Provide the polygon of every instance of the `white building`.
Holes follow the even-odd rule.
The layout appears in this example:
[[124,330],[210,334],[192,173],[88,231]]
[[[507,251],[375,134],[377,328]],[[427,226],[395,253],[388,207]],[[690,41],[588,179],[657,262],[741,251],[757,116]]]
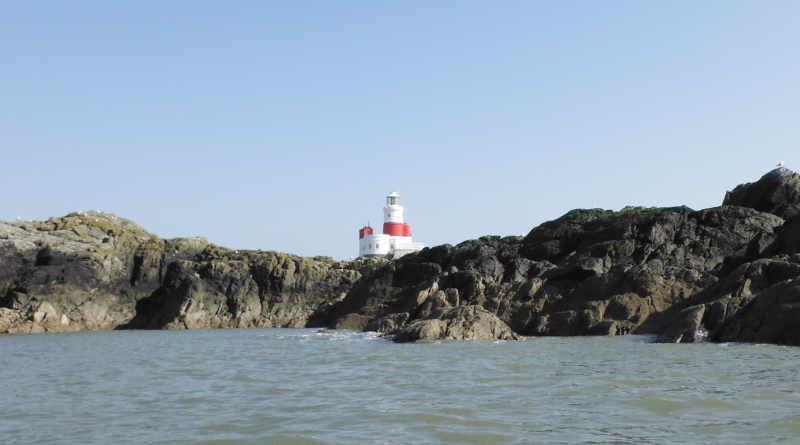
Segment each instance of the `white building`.
[[424,244],[412,242],[410,226],[404,222],[403,207],[400,203],[400,193],[392,192],[387,197],[387,201],[384,210],[383,234],[374,234],[373,229],[368,225],[359,230],[359,257],[398,258],[408,253],[418,251],[424,248]]

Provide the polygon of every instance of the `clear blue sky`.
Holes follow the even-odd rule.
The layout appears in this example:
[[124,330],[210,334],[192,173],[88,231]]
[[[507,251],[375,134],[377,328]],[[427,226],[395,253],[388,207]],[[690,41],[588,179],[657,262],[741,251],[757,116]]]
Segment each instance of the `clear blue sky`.
[[12,1],[0,1],[0,142],[3,189],[0,220],[43,219],[79,210],[97,209],[131,219],[162,238],[203,236],[216,244],[239,249],[261,249],[345,259],[357,254],[357,231],[368,221],[380,228],[385,194],[400,190],[415,240],[434,246],[487,235],[518,235],[573,208],[687,205],[696,209],[719,206],[726,190],[758,178],[783,159],[791,169],[800,169],[800,2],[672,1],[466,2],[316,2]]

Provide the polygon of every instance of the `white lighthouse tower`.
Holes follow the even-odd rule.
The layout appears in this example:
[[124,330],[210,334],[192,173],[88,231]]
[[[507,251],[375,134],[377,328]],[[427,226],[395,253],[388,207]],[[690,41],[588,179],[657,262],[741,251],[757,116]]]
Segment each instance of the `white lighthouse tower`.
[[412,242],[410,226],[404,222],[403,207],[400,203],[400,193],[395,191],[389,194],[384,209],[383,234],[374,234],[373,229],[368,225],[359,230],[359,257],[398,258],[408,253],[418,251],[424,248],[424,244]]

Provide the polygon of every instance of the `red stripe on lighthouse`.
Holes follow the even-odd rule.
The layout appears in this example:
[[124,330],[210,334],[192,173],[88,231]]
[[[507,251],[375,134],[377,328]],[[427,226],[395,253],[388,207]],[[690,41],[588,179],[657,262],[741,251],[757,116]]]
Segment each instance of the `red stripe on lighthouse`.
[[383,224],[383,233],[392,236],[411,236],[411,232],[409,224],[404,223],[398,223],[388,222]]

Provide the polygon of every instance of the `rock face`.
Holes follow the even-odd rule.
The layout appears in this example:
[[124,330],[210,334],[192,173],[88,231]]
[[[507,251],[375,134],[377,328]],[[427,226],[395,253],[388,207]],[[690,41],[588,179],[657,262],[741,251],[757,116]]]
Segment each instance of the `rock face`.
[[488,334],[480,338],[505,338],[502,330],[481,329],[469,316],[492,313],[516,335],[593,335],[658,334],[661,341],[690,342],[709,338],[716,341],[759,341],[782,344],[800,344],[800,252],[800,217],[785,221],[800,204],[800,183],[796,174],[781,169],[769,173],[757,183],[738,187],[727,195],[726,201],[742,204],[697,211],[684,207],[658,209],[632,206],[617,213],[598,209],[576,210],[533,229],[526,237],[485,237],[455,245],[432,247],[392,262],[359,281],[344,299],[331,303],[312,317],[316,323],[337,328],[360,328],[393,334],[399,342],[424,338],[471,338],[470,326]]
[[800,175],[778,168],[752,184],[742,185],[727,193],[722,207],[696,211],[686,207],[664,208],[628,207],[618,212],[598,209],[576,210],[539,226],[524,237],[490,237],[426,249],[390,262],[363,261],[337,262],[325,257],[305,258],[272,252],[234,251],[209,244],[203,238],[162,240],[127,220],[97,212],[77,213],[39,223],[0,223],[0,332],[29,332],[112,329],[181,329],[234,327],[324,327],[371,330],[390,334],[397,342],[446,339],[505,340],[528,336],[657,334],[665,342],[740,341],[800,345],[800,189]]
[[756,182],[739,185],[732,191],[727,192],[722,205],[727,205],[749,207],[760,211],[774,214],[784,219],[789,219],[800,213],[800,175],[782,166],[769,172]]
[[0,332],[31,332],[122,329],[177,329],[270,326],[304,326],[309,315],[322,304],[345,295],[353,283],[378,263],[361,261],[341,263],[326,257],[304,258],[275,252],[234,251],[213,245],[201,238],[164,240],[146,231],[130,221],[100,212],[84,212],[34,223],[0,223],[0,306],[5,308],[0,314]]
[[671,320],[658,315],[669,308],[714,285],[746,261],[757,258],[774,239],[783,221],[775,216],[744,208],[721,208],[699,211],[683,208],[668,209],[643,209],[620,212],[593,210],[573,211],[563,217],[535,228],[524,239],[487,237],[453,246],[446,245],[428,249],[392,262],[357,283],[344,300],[327,310],[328,325],[338,328],[364,328],[399,334],[404,326],[418,320],[430,320],[432,315],[453,308],[475,306],[495,315],[519,335],[608,335],[634,333],[660,333]]
[[395,330],[393,340],[397,342],[411,342],[422,339],[429,340],[464,339],[481,341],[496,340],[517,340],[521,337],[515,333],[495,315],[478,306],[461,307],[442,309],[437,309],[426,317],[412,322]]

